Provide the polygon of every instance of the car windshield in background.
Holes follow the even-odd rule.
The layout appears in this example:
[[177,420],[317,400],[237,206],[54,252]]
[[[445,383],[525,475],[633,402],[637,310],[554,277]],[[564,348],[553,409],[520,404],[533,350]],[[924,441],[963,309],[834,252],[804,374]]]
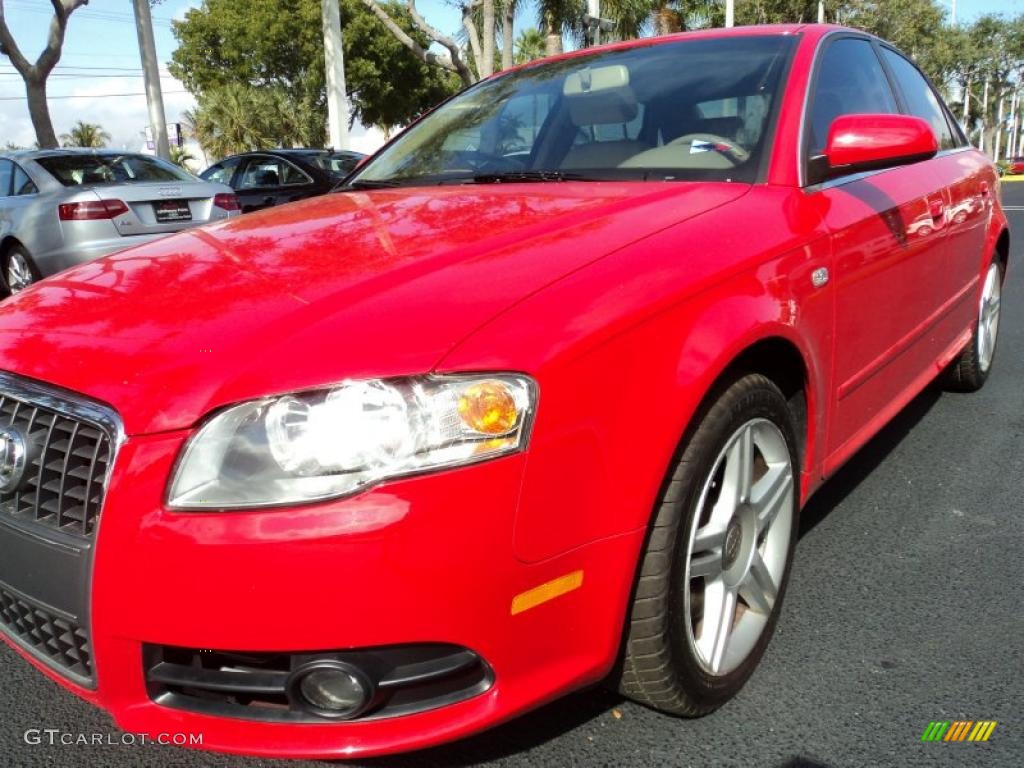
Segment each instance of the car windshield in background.
[[682,41],[603,52],[536,65],[482,83],[457,96],[405,132],[361,171],[349,185],[356,187],[475,182],[623,179],[652,180],[755,180],[761,157],[766,155],[771,115],[793,40],[782,34]]
[[109,184],[157,182],[183,182],[196,181],[191,175],[174,165],[154,157],[130,154],[121,155],[113,154],[69,154],[65,155],[54,155],[37,158],[36,162],[62,184],[69,187]]
[[304,159],[310,164],[326,172],[333,177],[340,179],[349,175],[359,162],[360,156],[342,153],[331,153],[325,152],[305,156]]

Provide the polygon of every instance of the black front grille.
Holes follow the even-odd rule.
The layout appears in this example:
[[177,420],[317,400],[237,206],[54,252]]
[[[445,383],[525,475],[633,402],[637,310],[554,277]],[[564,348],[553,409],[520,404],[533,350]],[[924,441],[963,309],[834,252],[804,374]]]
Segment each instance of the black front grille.
[[93,556],[109,471],[124,430],[117,413],[108,406],[56,387],[0,370],[0,632],[34,658],[80,686],[91,688],[96,684],[91,656],[90,611]]
[[1,394],[0,399],[0,427],[12,427],[24,437],[27,448],[27,461],[21,482],[16,489],[0,494],[0,511],[16,519],[33,522],[70,534],[89,538],[93,536],[103,500],[106,476],[112,453],[111,437],[96,425],[59,411],[22,400],[10,394]]
[[85,630],[71,619],[59,616],[25,597],[16,594],[0,583],[0,622],[5,630],[22,644],[57,665],[61,670],[83,679],[92,678],[92,666],[88,636]]

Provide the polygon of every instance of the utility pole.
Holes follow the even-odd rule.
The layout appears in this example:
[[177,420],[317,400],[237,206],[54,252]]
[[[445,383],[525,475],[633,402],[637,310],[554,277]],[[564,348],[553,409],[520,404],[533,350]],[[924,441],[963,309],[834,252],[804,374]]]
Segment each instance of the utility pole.
[[164,107],[150,9],[149,0],[133,0],[134,9],[150,122],[156,154],[166,160],[170,160],[170,153]]
[[999,99],[998,106],[997,128],[995,138],[993,159],[998,162],[1002,143],[1002,135],[1005,129],[1003,117],[1004,113],[1004,96],[1001,94]]
[[968,124],[970,100],[971,93],[970,88],[970,80],[968,79],[965,84],[964,87],[963,108],[961,122],[968,133],[968,137],[969,139],[970,127]]
[[612,21],[608,19],[603,19],[599,16],[601,11],[600,4],[600,0],[587,0],[587,11],[583,16],[585,39],[585,47],[600,45],[601,31],[610,32],[614,30],[614,25]]
[[601,17],[600,0],[587,0],[587,14],[589,18],[587,21],[590,40],[589,44],[595,46],[600,44],[600,21]]
[[349,117],[344,67],[340,16],[338,0],[321,0],[326,72],[326,83],[328,114],[328,132],[331,146],[336,149],[348,149],[349,145],[348,123]]
[[824,1],[820,0],[818,4],[818,24],[825,24],[825,12]]
[[1013,95],[1011,113],[1010,136],[1008,142],[1008,146],[1007,159],[1009,160],[1018,155],[1018,141],[1019,113],[1021,106],[1019,91],[1015,91]]
[[951,16],[952,26],[955,27],[958,25],[957,20],[957,0],[951,0]]
[[734,0],[726,0],[725,17],[725,27],[734,27]]
[[989,80],[987,77],[984,84],[982,107],[981,129],[979,139],[978,149],[985,152],[985,135],[987,128],[987,112],[988,106]]

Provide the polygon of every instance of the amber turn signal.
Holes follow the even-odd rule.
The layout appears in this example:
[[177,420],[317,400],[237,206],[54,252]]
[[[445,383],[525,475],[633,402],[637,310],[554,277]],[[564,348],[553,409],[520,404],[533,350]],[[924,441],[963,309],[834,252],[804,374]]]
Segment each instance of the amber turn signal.
[[458,413],[464,423],[472,429],[480,433],[490,435],[502,435],[513,429],[518,424],[519,414],[513,394],[505,383],[495,380],[488,380],[468,386],[461,394],[458,401]]

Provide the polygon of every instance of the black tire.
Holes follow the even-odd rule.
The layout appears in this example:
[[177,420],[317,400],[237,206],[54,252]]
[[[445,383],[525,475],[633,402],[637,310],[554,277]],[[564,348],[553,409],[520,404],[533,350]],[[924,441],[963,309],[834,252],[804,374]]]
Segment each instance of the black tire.
[[991,270],[996,270],[998,284],[1000,295],[1005,275],[1003,265],[997,261],[991,264],[982,283],[982,295],[970,342],[962,351],[960,355],[945,371],[942,378],[942,385],[949,391],[969,393],[979,391],[985,384],[991,372],[998,343],[998,317],[997,321],[997,330],[986,365],[981,348],[981,329],[985,298],[985,283]]
[[16,292],[12,287],[10,279],[11,271],[11,261],[13,257],[20,257],[28,268],[28,272],[31,277],[31,283],[38,282],[41,278],[41,274],[30,254],[24,247],[19,244],[14,244],[8,248],[4,255],[2,260],[3,278],[3,284],[9,296]]
[[[800,466],[792,415],[782,391],[769,379],[759,374],[749,374],[726,387],[708,405],[686,437],[681,455],[669,472],[647,540],[626,632],[624,653],[616,682],[620,692],[633,700],[670,714],[693,717],[707,714],[729,700],[742,688],[761,658],[773,632],[780,611],[796,540]],[[686,593],[691,589],[686,570],[694,521],[703,498],[706,507],[705,487],[711,487],[710,475],[722,461],[731,438],[749,422],[762,419],[772,422],[786,442],[782,452],[788,451],[793,485],[788,537],[783,530],[777,546],[784,549],[786,558],[774,602],[760,635],[741,664],[721,675],[708,674],[691,643],[690,623],[686,618]],[[785,511],[787,496],[778,506]],[[758,537],[755,548],[764,546]]]

